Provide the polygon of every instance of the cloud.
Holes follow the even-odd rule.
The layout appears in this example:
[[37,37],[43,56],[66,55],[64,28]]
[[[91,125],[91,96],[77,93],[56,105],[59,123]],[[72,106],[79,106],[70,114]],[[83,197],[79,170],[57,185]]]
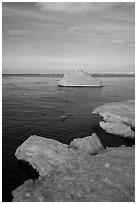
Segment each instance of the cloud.
[[46,2],[40,2],[36,3],[36,6],[42,10],[42,11],[47,12],[57,12],[59,13],[64,12],[69,14],[70,13],[74,13],[91,12],[95,12],[103,10],[110,8],[111,8],[118,5],[118,3],[111,2],[106,3],[106,2],[101,3],[97,2],[72,2],[54,2],[50,3]]
[[134,63],[134,37],[135,33],[134,28],[134,5],[119,2],[105,3],[100,2],[96,3],[86,2],[73,2],[38,3],[35,2],[31,3],[7,3],[3,5],[3,58],[4,56],[3,66],[15,71],[20,67],[27,71],[36,70],[38,66],[40,70],[47,70],[50,64],[55,64],[54,70],[60,70],[60,64],[64,62],[62,70],[65,66],[70,68],[69,62],[71,62],[73,67],[77,64],[82,66],[83,63],[93,65],[93,67],[97,64],[99,71],[103,66],[106,71],[106,62],[115,67],[116,63],[120,65],[120,68],[128,62]]
[[120,39],[118,40],[112,40],[112,43],[123,44],[124,44],[128,41],[124,39]]
[[95,43],[99,44],[103,42],[100,40],[95,40],[94,43]]
[[118,39],[116,40],[112,40],[112,43],[122,45],[127,45],[129,47],[135,47],[135,42],[134,44],[133,40],[129,39]]
[[128,47],[135,47],[135,44],[129,44]]
[[12,30],[8,30],[8,33],[6,33],[10,36],[26,36],[30,33],[29,32],[28,30],[14,29]]
[[31,34],[32,33],[28,30],[18,29],[8,29],[4,31],[3,32],[3,36],[4,38],[13,39],[25,39],[29,38],[29,37]]

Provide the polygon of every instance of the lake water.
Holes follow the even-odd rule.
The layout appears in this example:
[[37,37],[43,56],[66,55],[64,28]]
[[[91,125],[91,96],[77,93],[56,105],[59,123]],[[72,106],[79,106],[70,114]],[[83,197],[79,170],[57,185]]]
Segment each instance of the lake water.
[[[24,181],[38,176],[29,165],[19,162],[15,157],[16,148],[20,145],[31,135],[37,135],[55,139],[63,143],[69,144],[71,140],[75,138],[88,136],[95,132],[97,133],[104,146],[119,146],[123,144],[131,146],[135,141],[125,140],[117,136],[105,133],[99,126],[98,124],[101,119],[101,117],[97,115],[92,115],[93,109],[100,105],[108,102],[129,100],[135,98],[135,77],[98,77],[103,83],[104,87],[100,88],[66,88],[57,86],[57,80],[60,78],[54,77],[30,76],[3,76],[2,107],[2,129],[3,163],[2,167],[3,173],[3,184],[2,188],[3,192],[3,201],[11,201],[12,197],[11,192],[17,187],[23,184]],[[66,120],[62,120],[61,116],[67,116]]]

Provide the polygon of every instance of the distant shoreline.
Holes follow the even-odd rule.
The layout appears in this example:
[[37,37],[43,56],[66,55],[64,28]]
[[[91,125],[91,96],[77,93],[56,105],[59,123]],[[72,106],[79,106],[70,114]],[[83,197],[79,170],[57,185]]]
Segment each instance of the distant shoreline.
[[[128,72],[126,73],[92,73],[90,74],[94,77],[122,77],[124,76],[127,77],[125,76],[130,77],[128,76],[132,77],[135,77],[135,72]],[[19,76],[23,77],[21,76],[30,77],[34,77],[38,76],[45,77],[63,77],[64,73],[60,74],[60,73],[55,74],[53,73],[49,74],[51,73],[47,74],[2,74],[2,76],[12,76],[10,77],[15,76]]]

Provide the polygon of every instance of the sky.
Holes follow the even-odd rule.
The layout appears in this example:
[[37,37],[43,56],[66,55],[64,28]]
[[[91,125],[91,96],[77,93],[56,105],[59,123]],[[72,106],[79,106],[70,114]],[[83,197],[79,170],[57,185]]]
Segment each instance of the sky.
[[116,2],[49,2],[2,2],[2,65],[3,73],[62,73],[69,71],[80,69],[90,72],[134,72],[135,68],[135,5],[131,2],[126,3]]

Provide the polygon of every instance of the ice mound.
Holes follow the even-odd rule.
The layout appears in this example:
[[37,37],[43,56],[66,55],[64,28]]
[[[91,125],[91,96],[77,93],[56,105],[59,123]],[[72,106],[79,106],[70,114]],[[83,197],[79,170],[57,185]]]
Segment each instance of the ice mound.
[[91,74],[87,73],[82,70],[79,70],[70,72],[64,74],[63,78],[59,81],[58,86],[62,86],[75,87],[81,87],[85,86],[92,87],[102,87],[102,83],[99,80],[92,77]]

